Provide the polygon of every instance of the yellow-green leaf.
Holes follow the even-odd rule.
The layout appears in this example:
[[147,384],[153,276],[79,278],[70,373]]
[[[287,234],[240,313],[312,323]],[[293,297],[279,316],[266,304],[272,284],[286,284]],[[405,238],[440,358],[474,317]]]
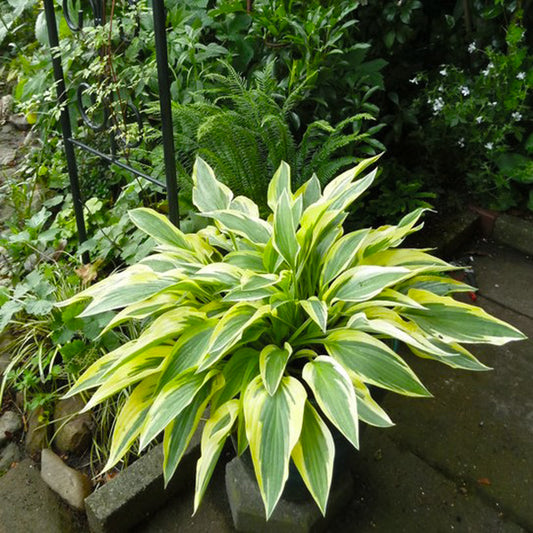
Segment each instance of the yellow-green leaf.
[[225,209],[229,208],[233,195],[232,191],[225,185],[217,180],[211,167],[201,158],[197,156],[193,170],[193,203],[202,213]]
[[274,395],[284,374],[287,363],[292,352],[292,347],[286,343],[283,349],[275,345],[268,345],[261,351],[259,363],[261,376],[263,380],[263,383],[270,395]]

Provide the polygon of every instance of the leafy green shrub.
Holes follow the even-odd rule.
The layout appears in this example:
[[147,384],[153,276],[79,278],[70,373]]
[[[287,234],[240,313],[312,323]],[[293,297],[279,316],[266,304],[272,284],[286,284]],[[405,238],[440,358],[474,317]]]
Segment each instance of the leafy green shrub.
[[[442,65],[436,79],[428,80],[427,75],[419,75],[411,80],[415,84],[428,81],[427,90],[414,103],[414,112],[420,116],[426,115],[428,120],[416,139],[424,146],[433,162],[434,173],[445,177],[453,188],[466,191],[489,207],[500,209],[527,205],[533,210],[533,163],[531,159],[533,152],[533,135],[528,135],[527,125],[533,116],[530,100],[533,83],[533,58],[524,40],[525,31],[518,18],[508,27],[506,35],[506,50],[498,50],[488,46],[485,50],[479,50],[473,41],[468,48],[474,61],[483,65],[471,72],[452,65]],[[454,152],[454,157],[450,158],[450,151]]]
[[439,273],[456,268],[420,250],[397,248],[408,234],[420,228],[421,208],[405,216],[397,225],[342,234],[348,207],[373,183],[375,171],[355,181],[356,177],[378,158],[369,158],[333,180],[322,190],[315,176],[292,193],[289,165],[282,163],[268,186],[267,199],[271,212],[267,219],[260,218],[258,206],[244,196],[234,197],[229,188],[217,180],[211,168],[199,158],[194,169],[193,200],[201,215],[214,223],[194,234],[184,234],[153,210],[141,208],[129,213],[134,223],[158,243],[153,255],[89,288],[62,304],[84,305],[87,298],[92,300],[79,316],[87,319],[120,308],[103,332],[132,320],[140,321],[142,334],[101,358],[84,373],[68,394],[98,388],[87,405],[89,409],[122,390],[133,388],[117,419],[107,469],[116,464],[138,437],[142,448],[164,431],[164,476],[169,482],[208,404],[211,409],[202,433],[202,455],[197,465],[195,506],[197,510],[226,438],[233,432],[237,435],[239,455],[249,447],[268,519],[282,494],[292,459],[321,511],[325,512],[333,470],[334,444],[326,420],[358,448],[358,420],[384,428],[393,424],[387,414],[371,397],[368,384],[410,396],[430,395],[406,362],[387,345],[386,339],[399,339],[420,357],[437,360],[452,367],[473,370],[487,370],[461,343],[501,343],[524,338],[518,330],[473,306],[456,301],[447,294],[473,289]]

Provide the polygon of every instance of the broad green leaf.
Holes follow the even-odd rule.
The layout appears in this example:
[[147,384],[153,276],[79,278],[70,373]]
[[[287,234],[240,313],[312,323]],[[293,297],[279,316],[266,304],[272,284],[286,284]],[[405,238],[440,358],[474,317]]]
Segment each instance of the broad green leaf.
[[205,216],[212,218],[220,225],[222,231],[228,231],[250,240],[252,243],[261,244],[266,244],[269,240],[271,236],[271,226],[266,222],[260,218],[251,216],[242,212],[234,210],[227,209],[216,211],[206,212]]
[[296,238],[296,230],[292,214],[292,208],[288,194],[285,191],[281,196],[276,207],[274,214],[273,243],[274,247],[289,265],[294,266],[296,262],[296,257],[300,247]]
[[334,441],[328,428],[308,400],[305,405],[303,422],[300,437],[292,452],[291,456],[308,489],[319,507],[324,516],[326,513],[326,508],[332,479],[335,450]]
[[241,250],[229,253],[224,256],[223,262],[230,264],[243,269],[251,270],[257,273],[263,273],[265,270],[263,263],[263,256],[260,252],[248,251],[239,251]]
[[270,517],[281,495],[288,476],[290,455],[300,436],[303,420],[304,408],[306,397],[305,389],[297,379],[290,377],[283,378],[275,394],[271,396],[264,386],[261,376],[257,376],[247,387],[243,400],[246,429],[246,434],[249,444],[255,472],[266,512],[266,519]]
[[113,467],[124,455],[128,451],[139,434],[145,421],[152,402],[153,395],[159,376],[155,374],[148,377],[138,384],[124,404],[115,422],[110,451],[108,460],[102,471],[106,471]]
[[283,376],[288,361],[292,352],[292,347],[286,343],[283,349],[275,345],[268,345],[261,351],[259,363],[261,376],[265,387],[271,396],[275,394]]
[[197,156],[193,170],[193,181],[194,185],[192,195],[194,204],[199,210],[202,213],[228,209],[233,198],[233,193],[227,186],[217,180],[211,167],[202,159]]
[[219,262],[217,263],[211,263],[203,267],[194,274],[191,278],[199,282],[220,285],[224,287],[233,287],[239,284],[243,273],[241,268],[225,263]]
[[324,332],[326,332],[328,315],[328,308],[326,303],[320,300],[317,297],[313,296],[306,300],[301,300],[300,303],[305,311],[308,315],[320,328]]
[[239,302],[229,309],[221,318],[213,331],[211,339],[204,358],[199,365],[198,371],[202,371],[208,368],[218,361],[229,350],[238,342],[247,328],[262,318],[267,311],[268,306],[263,306],[258,308],[245,302]]
[[330,288],[326,293],[324,299],[334,302],[338,300],[349,302],[358,302],[366,300],[375,296],[387,287],[394,284],[411,275],[411,273],[408,269],[400,267],[372,266],[365,265],[352,267],[334,281]]
[[332,331],[323,342],[328,352],[333,357],[344,367],[355,373],[361,380],[401,394],[413,396],[431,396],[407,364],[384,343],[376,338],[364,332],[350,329]]
[[174,246],[188,250],[192,250],[192,248],[187,240],[186,236],[164,216],[149,208],[137,208],[129,211],[129,216],[133,223],[140,229],[154,239],[157,243],[167,245]]
[[346,187],[346,189],[336,195],[330,203],[330,209],[335,210],[345,210],[370,187],[374,180],[377,173],[377,168],[363,178],[360,179]]
[[239,211],[248,215],[254,218],[259,218],[259,210],[257,205],[250,199],[244,196],[238,196],[231,201],[230,206],[230,210]]
[[259,351],[246,347],[238,350],[233,354],[223,368],[223,375],[225,382],[223,389],[213,398],[212,405],[214,409],[226,402],[233,399],[238,395],[242,396],[247,386],[256,376],[260,374],[259,365]]
[[196,483],[194,503],[194,512],[195,514],[200,504],[221,452],[224,444],[236,420],[239,410],[239,402],[236,400],[232,400],[221,405],[209,419],[206,423],[202,434],[201,445],[201,456],[197,463],[196,476]]
[[324,259],[321,276],[321,286],[329,284],[333,279],[343,273],[351,264],[356,255],[358,250],[368,233],[368,228],[350,233],[339,239],[328,251]]
[[345,369],[333,358],[326,356],[319,356],[304,366],[302,376],[311,389],[320,408],[327,417],[352,444],[355,448],[359,447],[358,417],[356,396],[349,376]]
[[343,310],[346,315],[353,314],[366,309],[370,308],[393,307],[391,308],[400,307],[404,307],[420,309],[424,308],[421,304],[410,298],[404,294],[391,288],[387,288],[373,298],[367,301],[354,304]]
[[402,314],[416,322],[419,327],[427,333],[446,343],[472,343],[481,342],[502,345],[510,341],[519,340],[526,338],[518,329],[490,315],[480,308],[467,304],[459,302],[448,296],[438,296],[426,291],[411,289],[407,294],[424,306],[426,310],[419,310],[411,309],[403,311]]
[[194,370],[189,370],[158,387],[159,391],[153,400],[152,404],[145,423],[142,429],[140,439],[140,450],[144,449],[148,443],[152,441],[158,434],[190,404],[202,387],[217,375],[215,371],[200,373],[195,373]]
[[267,198],[267,203],[274,213],[278,202],[284,191],[290,198],[292,196],[291,185],[291,170],[288,164],[284,161],[282,161],[270,182],[268,187]]
[[302,208],[304,211],[312,204],[316,202],[320,199],[321,193],[321,187],[320,182],[316,174],[312,174],[314,175],[298,189],[294,194],[295,200],[301,196],[303,200],[302,204]]
[[164,448],[164,462],[163,469],[165,482],[165,486],[167,485],[174,473],[194,434],[202,416],[212,395],[222,383],[221,380],[215,379],[203,386],[191,403],[171,422],[165,427],[163,444]]

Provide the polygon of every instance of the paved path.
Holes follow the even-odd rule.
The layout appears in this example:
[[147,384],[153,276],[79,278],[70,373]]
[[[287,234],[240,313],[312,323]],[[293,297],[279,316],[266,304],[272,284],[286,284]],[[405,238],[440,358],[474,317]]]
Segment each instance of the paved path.
[[[384,406],[397,425],[389,430],[367,428],[363,434],[360,453],[355,453],[351,464],[356,490],[352,503],[329,527],[330,532],[435,533],[445,532],[506,533],[533,531],[533,395],[531,391],[531,377],[533,373],[533,340],[526,340],[501,347],[483,346],[474,351],[483,362],[494,368],[493,372],[473,373],[455,371],[435,362],[411,358],[410,362],[435,397],[431,399],[412,399],[392,394],[385,396]],[[479,291],[478,303],[492,313],[516,325],[533,339],[533,261],[520,253],[495,244],[480,242],[471,246]],[[223,468],[219,466],[201,509],[192,518],[192,494],[177,497],[150,519],[134,530],[139,533],[222,533],[234,531],[225,494]]]

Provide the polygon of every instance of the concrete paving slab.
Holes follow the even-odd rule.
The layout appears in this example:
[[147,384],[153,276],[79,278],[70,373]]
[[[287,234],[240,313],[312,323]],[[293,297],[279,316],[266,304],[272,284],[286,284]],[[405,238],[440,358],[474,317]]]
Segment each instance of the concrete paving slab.
[[506,246],[485,241],[481,241],[472,246],[473,251],[483,255],[474,254],[474,269],[480,294],[493,301],[533,318],[533,257],[527,256]]
[[[533,469],[533,396],[531,392],[531,376],[533,372],[533,340],[507,344],[502,347],[486,346],[471,350],[486,364],[493,367],[494,371],[478,373],[452,370],[440,364],[411,357],[407,361],[434,395],[432,399],[411,399],[389,393],[382,404],[397,426],[387,431],[390,438],[405,447],[428,464],[455,480],[464,482],[469,491],[475,491],[502,509],[508,516],[527,530],[533,530]],[[480,303],[488,311],[520,328],[531,339],[533,335],[533,323],[528,318],[481,298]]]
[[518,217],[502,214],[496,220],[493,235],[496,240],[523,252],[523,253],[533,255],[533,224],[530,222]]
[[509,521],[497,506],[485,502],[472,491],[448,478],[409,451],[399,446],[389,439],[387,431],[379,428],[366,428],[361,439],[361,451],[354,456],[352,468],[356,493],[354,501],[343,515],[333,522],[327,532],[388,533],[466,532],[515,533],[524,532],[523,528]]
[[21,532],[34,533],[84,533],[88,531],[83,515],[68,508],[42,480],[36,464],[27,458],[0,479],[0,533],[16,533]]

